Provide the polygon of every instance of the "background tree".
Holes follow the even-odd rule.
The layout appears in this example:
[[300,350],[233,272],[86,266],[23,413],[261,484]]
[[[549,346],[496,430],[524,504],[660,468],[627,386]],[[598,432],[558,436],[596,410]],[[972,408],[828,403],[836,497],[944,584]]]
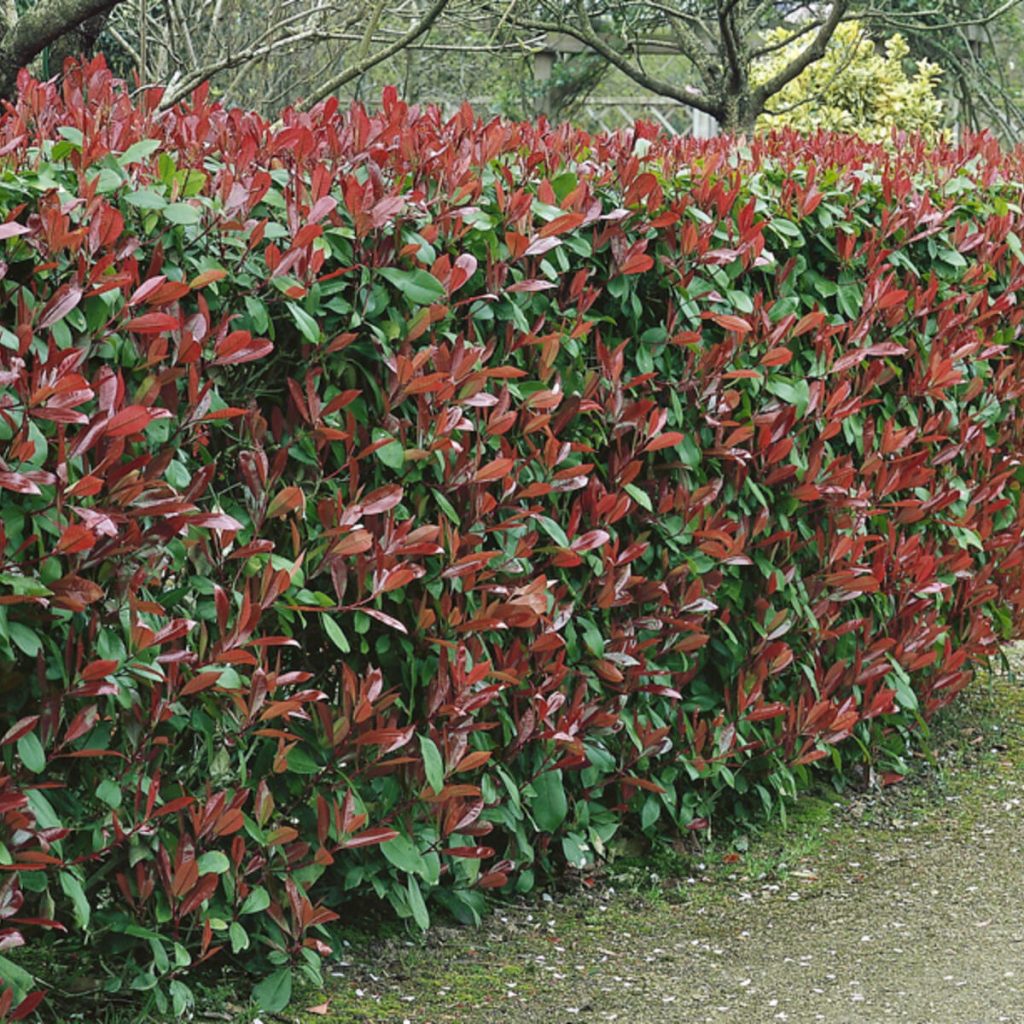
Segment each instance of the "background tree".
[[[898,0],[871,5],[851,0],[833,0],[829,3],[804,3],[773,0],[533,0],[489,0],[493,15],[524,31],[565,35],[583,44],[640,87],[714,116],[725,131],[751,131],[774,97],[826,54],[830,40],[843,22],[858,17],[873,33],[899,27],[920,47],[929,33],[943,33],[969,42],[1019,6],[1022,0],[1006,0],[997,6],[978,0],[979,10],[959,0],[938,0],[928,8]],[[684,61],[684,73],[658,74],[650,64],[650,54],[675,54]],[[771,60],[774,71],[766,80],[754,72]],[[966,65],[967,56],[952,49],[948,59]],[[973,67],[973,77],[964,75],[978,89],[981,67]],[[783,49],[788,57],[784,63],[776,58]]]
[[[901,34],[892,35],[881,48],[867,33],[863,22],[842,22],[830,40],[824,56],[776,94],[756,124],[764,129],[784,124],[803,130],[826,128],[850,132],[872,141],[884,141],[893,127],[931,134],[942,124],[943,104],[935,92],[943,68],[921,57],[913,73],[908,75],[905,65],[910,46]],[[768,80],[797,55],[799,41],[787,42],[792,30],[780,28],[768,34],[766,41],[787,43],[753,68],[753,82]]]
[[929,60],[943,68],[943,88],[949,100],[949,113],[964,127],[970,129],[991,128],[1008,139],[1019,139],[1024,133],[1024,94],[1019,65],[1021,53],[1024,49],[1024,27],[1019,6],[985,0],[946,0],[924,6],[916,0],[889,0],[877,13],[872,25],[877,29],[898,31],[906,38],[913,58]]
[[272,110],[301,98],[311,104],[339,90],[375,66],[394,57],[430,30],[447,6],[465,6],[465,0],[372,0],[286,0],[278,4],[249,0],[121,0],[110,19],[109,33],[142,81],[166,85],[165,105],[171,105],[208,80],[215,80],[219,91],[227,101]]

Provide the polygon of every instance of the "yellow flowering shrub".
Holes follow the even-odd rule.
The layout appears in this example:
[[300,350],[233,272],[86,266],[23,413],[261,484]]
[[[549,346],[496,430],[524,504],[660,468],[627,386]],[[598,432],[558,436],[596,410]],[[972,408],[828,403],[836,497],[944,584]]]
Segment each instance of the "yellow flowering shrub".
[[[822,59],[814,63],[769,101],[769,112],[758,118],[758,130],[788,125],[807,132],[821,128],[854,133],[870,141],[885,141],[893,127],[933,135],[942,123],[942,100],[934,93],[942,68],[926,60],[916,61],[916,74],[908,75],[905,64],[910,48],[899,33],[885,41],[883,54],[858,21],[843,22],[833,36]],[[751,78],[754,86],[768,80],[800,54],[808,40],[807,34],[795,38],[755,64]],[[782,28],[768,34],[766,43],[781,43],[793,35],[792,29]]]

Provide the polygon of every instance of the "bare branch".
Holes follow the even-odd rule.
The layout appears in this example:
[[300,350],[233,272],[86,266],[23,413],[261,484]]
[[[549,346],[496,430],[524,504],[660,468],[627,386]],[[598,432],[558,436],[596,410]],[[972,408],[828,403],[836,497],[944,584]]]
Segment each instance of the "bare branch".
[[810,44],[784,68],[766,82],[757,87],[752,94],[752,107],[759,112],[763,107],[765,102],[796,78],[813,63],[822,57],[832,36],[842,19],[848,6],[849,0],[834,0],[829,16],[821,25]]
[[391,44],[366,56],[336,76],[321,84],[305,102],[314,104],[361,75],[371,68],[397,53],[428,31],[448,4],[448,0],[433,0],[431,5],[418,21],[405,33]]
[[866,20],[883,21],[904,31],[915,29],[926,31],[948,31],[970,27],[980,27],[990,25],[1021,4],[1024,0],[1006,0],[997,9],[985,15],[977,17],[968,17],[937,23],[927,20],[931,17],[945,17],[947,12],[939,10],[904,12],[867,9],[856,14],[857,19]]
[[[535,31],[566,34],[587,45],[642,87],[719,118],[723,112],[721,106],[706,95],[647,73],[610,45],[606,39],[597,32],[581,0],[576,0],[577,21],[551,22],[538,19],[515,16],[511,19],[517,24]],[[693,63],[707,84],[715,80],[714,68],[699,41],[691,34],[681,54]]]

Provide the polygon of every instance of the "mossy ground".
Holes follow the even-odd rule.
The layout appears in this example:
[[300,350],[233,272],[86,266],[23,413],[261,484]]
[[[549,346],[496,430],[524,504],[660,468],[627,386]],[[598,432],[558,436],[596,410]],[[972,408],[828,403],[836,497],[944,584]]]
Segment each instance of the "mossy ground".
[[[938,720],[915,769],[900,786],[805,796],[790,809],[787,819],[689,854],[666,848],[524,901],[499,906],[479,930],[439,926],[423,937],[389,925],[352,933],[321,991],[301,990],[288,1011],[272,1016],[248,1009],[227,983],[208,993],[201,1010],[207,1020],[357,1024],[560,1024],[578,1021],[683,1022],[726,1021],[846,1024],[903,1020],[915,1024],[974,1024],[1024,1020],[1024,991],[1018,988],[1017,961],[1024,982],[1024,916],[1015,910],[1024,870],[1024,693],[1012,671],[982,679]],[[127,1013],[112,1006],[88,1019],[128,1021]]]

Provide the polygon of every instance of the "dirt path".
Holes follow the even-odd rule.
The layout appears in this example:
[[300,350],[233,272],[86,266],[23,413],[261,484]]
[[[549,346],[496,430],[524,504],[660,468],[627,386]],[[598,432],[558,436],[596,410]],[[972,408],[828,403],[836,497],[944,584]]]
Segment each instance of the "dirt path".
[[852,800],[806,802],[786,830],[754,840],[740,862],[724,865],[720,849],[690,877],[669,884],[638,877],[498,913],[480,931],[443,930],[423,944],[399,941],[338,966],[332,979],[329,1017],[303,1015],[301,1020],[390,1024],[564,1024],[615,1021],[631,1024],[817,1024],[987,1024],[1024,1022],[1024,705],[1018,683],[1003,678],[943,726],[944,767],[924,773],[915,784]]

